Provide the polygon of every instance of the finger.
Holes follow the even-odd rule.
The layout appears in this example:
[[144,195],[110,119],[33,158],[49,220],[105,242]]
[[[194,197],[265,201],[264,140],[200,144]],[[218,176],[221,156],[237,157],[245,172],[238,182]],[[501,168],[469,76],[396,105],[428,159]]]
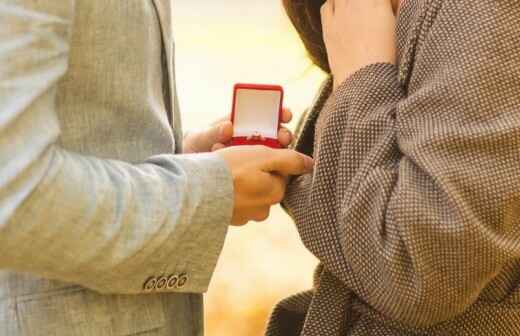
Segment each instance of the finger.
[[269,203],[271,205],[275,205],[281,203],[285,194],[287,184],[288,180],[286,177],[276,174],[272,174],[271,176],[272,180],[272,186],[270,192],[271,193]]
[[225,144],[219,143],[215,143],[217,144],[214,144],[211,150],[212,152],[217,151],[223,149],[227,147]]
[[321,10],[322,18],[323,16],[324,15],[331,15],[334,13],[335,9],[335,1],[333,0],[328,0],[322,5]]
[[242,216],[238,217],[233,217],[232,222],[231,220],[231,225],[234,226],[242,226],[246,225],[249,221],[249,219]]
[[210,148],[216,143],[225,143],[232,139],[233,131],[233,126],[230,120],[223,121],[215,124],[205,131],[198,134],[200,143],[204,145],[205,148]]
[[225,143],[231,140],[233,132],[233,127],[231,121],[225,121],[218,124],[216,124],[204,130],[198,131],[194,133],[189,134],[187,138],[185,139],[185,143],[193,144],[193,152],[205,152],[210,151],[215,143]]
[[325,32],[325,28],[333,15],[334,14],[333,3],[331,0],[327,0],[322,6],[320,10],[322,25],[324,29],[324,33]]
[[251,220],[253,220],[257,222],[262,222],[268,219],[270,212],[270,207],[268,206],[266,207],[261,207],[257,209],[254,210],[251,214]]
[[400,7],[400,2],[402,1],[398,0],[392,0],[391,3],[394,14],[394,16],[395,14],[396,16],[399,11]]
[[291,143],[293,138],[292,134],[287,128],[283,127],[281,127],[278,133],[278,140],[281,146],[285,148],[289,146]]
[[215,142],[226,143],[232,139],[233,133],[233,124],[229,121],[224,121],[219,125],[218,126],[218,133],[217,138]]
[[293,116],[292,112],[291,111],[289,108],[283,108],[282,113],[282,118],[281,122],[284,123],[288,123],[292,120]]
[[248,197],[242,200],[241,204],[247,209],[256,209],[268,207],[278,204],[282,201],[286,190],[288,179],[281,175],[274,173],[259,173],[254,176],[254,185],[251,189]]
[[[351,0],[335,0],[334,3],[334,13],[341,11],[343,11],[348,8],[347,7],[349,1],[353,1]],[[367,0],[362,0],[363,2]]]
[[273,150],[273,154],[270,159],[267,160],[264,167],[265,171],[272,173],[272,172],[277,173],[283,176],[300,175],[312,172],[314,164],[314,160],[306,155],[299,153],[293,150],[285,149],[281,150]]
[[211,122],[211,126],[215,126],[227,121],[230,121],[229,116],[225,116],[227,117],[223,117],[218,119],[212,123]]

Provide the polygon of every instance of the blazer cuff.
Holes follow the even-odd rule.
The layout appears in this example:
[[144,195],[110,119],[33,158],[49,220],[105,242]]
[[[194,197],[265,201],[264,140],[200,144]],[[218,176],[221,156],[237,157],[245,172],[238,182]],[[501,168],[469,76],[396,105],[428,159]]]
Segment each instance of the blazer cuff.
[[169,226],[163,230],[166,237],[154,239],[146,248],[146,253],[138,253],[126,262],[111,270],[110,274],[119,274],[116,279],[99,279],[93,289],[102,293],[135,294],[149,294],[175,292],[180,293],[203,293],[207,290],[223,246],[232,215],[234,205],[232,176],[226,162],[215,153],[172,155],[163,155],[151,158],[147,162],[184,176],[182,185],[171,183],[170,195],[164,195],[164,206],[170,207],[170,212],[176,220],[164,219],[164,226]]
[[[223,247],[228,228],[231,222],[234,204],[233,195],[233,181],[228,165],[221,157],[214,153],[206,153],[204,154],[190,154],[177,156],[180,162],[191,175],[190,179],[193,186],[188,189],[200,194],[196,197],[198,205],[193,208],[193,213],[183,215],[187,217],[185,232],[179,237],[173,237],[178,243],[172,248],[170,257],[165,256],[166,260],[170,259],[173,264],[166,264],[164,271],[157,274],[152,274],[149,280],[155,278],[159,281],[161,277],[172,277],[177,276],[180,282],[173,288],[167,288],[162,291],[200,293],[206,292],[210,282]],[[151,291],[160,291],[160,284]],[[148,291],[146,282],[143,286],[144,292]],[[179,254],[185,255],[179,259]],[[172,262],[178,260],[177,264]]]

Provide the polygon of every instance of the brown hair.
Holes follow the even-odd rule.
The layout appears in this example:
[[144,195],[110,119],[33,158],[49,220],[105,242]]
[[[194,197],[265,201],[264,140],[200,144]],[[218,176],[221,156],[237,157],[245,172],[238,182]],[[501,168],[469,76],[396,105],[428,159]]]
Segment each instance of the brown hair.
[[312,62],[326,72],[330,74],[330,69],[322,31],[320,8],[327,0],[283,0],[283,4],[288,15],[297,32],[300,36]]

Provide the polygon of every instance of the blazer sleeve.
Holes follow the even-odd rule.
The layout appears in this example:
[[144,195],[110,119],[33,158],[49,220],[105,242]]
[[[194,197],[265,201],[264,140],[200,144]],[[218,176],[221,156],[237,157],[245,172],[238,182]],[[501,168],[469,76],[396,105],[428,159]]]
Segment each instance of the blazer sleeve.
[[170,286],[163,291],[202,292],[206,290],[223,243],[232,212],[232,182],[226,163],[215,155],[164,155],[151,158],[141,164],[132,165],[124,162],[97,159],[64,150],[56,144],[60,131],[55,108],[56,84],[67,71],[69,48],[68,39],[74,14],[74,0],[50,1],[16,0],[0,3],[0,135],[0,267],[78,284],[101,292],[135,294],[154,290],[152,283],[145,280],[181,274],[184,285]]
[[417,54],[408,94],[400,84],[398,68],[390,64],[375,64],[362,69],[342,84],[330,98],[323,111],[327,116],[317,144],[316,168],[313,176],[298,177],[290,186],[286,204],[295,220],[304,243],[330,271],[372,307],[392,319],[414,327],[426,327],[456,317],[475,302],[484,287],[511,261],[520,257],[520,112],[520,46],[517,29],[520,25],[520,7],[513,1],[445,1]]

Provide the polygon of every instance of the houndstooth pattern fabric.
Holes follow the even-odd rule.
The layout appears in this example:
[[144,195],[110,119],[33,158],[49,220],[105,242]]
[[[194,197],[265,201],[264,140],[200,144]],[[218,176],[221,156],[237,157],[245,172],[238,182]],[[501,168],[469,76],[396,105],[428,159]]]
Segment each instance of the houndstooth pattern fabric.
[[375,64],[361,69],[332,93],[330,81],[326,84],[301,129],[296,149],[314,155],[316,166],[314,174],[292,179],[284,205],[295,221],[304,244],[322,262],[315,275],[315,289],[284,300],[275,308],[267,329],[267,336],[292,335],[317,336],[416,335],[520,335],[520,5],[517,1],[471,0],[405,0],[400,11],[397,28],[399,65]]

